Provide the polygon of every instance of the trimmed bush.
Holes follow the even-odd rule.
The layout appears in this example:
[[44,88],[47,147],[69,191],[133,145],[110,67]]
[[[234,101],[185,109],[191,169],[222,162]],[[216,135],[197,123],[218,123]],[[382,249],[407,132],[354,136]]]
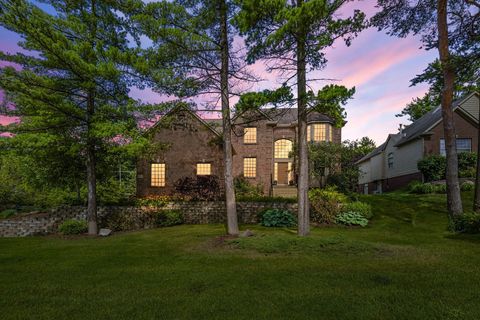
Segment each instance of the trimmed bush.
[[434,193],[441,194],[445,194],[447,190],[447,188],[446,184],[440,183],[442,184],[435,184],[434,187]]
[[474,234],[479,233],[480,233],[480,214],[474,213],[467,213],[453,218],[452,225],[454,232]]
[[341,212],[341,208],[342,204],[347,203],[349,199],[345,195],[339,192],[333,187],[327,187],[323,189],[311,189],[309,192],[309,197],[312,210],[311,214],[312,222],[321,223],[325,223],[330,224],[334,223],[337,215]]
[[363,202],[358,201],[354,201],[356,202],[347,203],[342,206],[342,212],[354,212],[362,214],[362,216],[368,219],[372,218],[373,215],[371,205]]
[[361,213],[357,212],[342,212],[336,217],[335,221],[337,224],[341,224],[349,226],[360,225],[358,226],[364,227],[368,225],[368,219],[364,217]]
[[468,181],[466,181],[462,183],[460,187],[461,189],[461,191],[470,191],[474,190],[475,186],[474,182]]
[[81,221],[77,220],[65,220],[59,227],[59,232],[65,235],[76,235],[86,233],[88,230],[88,226],[86,221],[82,220]]
[[261,185],[256,185],[256,186],[250,183],[245,177],[241,176],[237,176],[234,180],[234,186],[236,195],[240,197],[261,197],[263,194]]
[[188,177],[182,178],[178,180],[174,183],[174,187],[177,194],[182,197],[185,197],[186,200],[202,201],[206,201],[217,200],[221,198],[219,182],[217,176],[198,176],[194,178]]
[[177,210],[163,210],[155,213],[155,226],[160,227],[166,227],[183,224],[184,222],[184,218],[182,212],[181,212]]
[[423,183],[416,181],[409,185],[409,191],[410,193],[419,194],[430,194],[435,193],[438,188],[439,191],[441,187],[436,187],[438,186],[431,183]]
[[267,227],[292,227],[296,225],[296,221],[294,216],[291,212],[287,210],[273,209],[268,209],[260,213],[260,225]]
[[417,165],[418,168],[422,173],[427,181],[433,181],[440,180],[444,179],[445,175],[446,167],[446,160],[444,156],[436,155],[432,155],[427,157],[426,157],[419,161]]

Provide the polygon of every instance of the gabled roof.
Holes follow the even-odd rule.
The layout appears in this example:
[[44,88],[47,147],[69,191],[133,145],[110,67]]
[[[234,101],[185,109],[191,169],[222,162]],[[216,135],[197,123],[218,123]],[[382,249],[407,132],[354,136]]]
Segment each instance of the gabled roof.
[[149,132],[158,126],[165,119],[170,115],[181,110],[189,112],[189,113],[217,136],[221,137],[221,131],[218,131],[211,125],[205,120],[199,117],[194,110],[192,110],[183,105],[177,105],[169,111],[163,116],[152,126],[146,130],[145,134]]
[[[434,109],[423,116],[408,126],[403,130],[403,137],[398,142],[395,146],[397,147],[409,142],[420,137],[422,135],[426,133],[436,125],[442,120],[441,106],[439,106]],[[474,92],[454,101],[452,104],[452,107],[454,111],[463,103],[474,95],[479,95]]]

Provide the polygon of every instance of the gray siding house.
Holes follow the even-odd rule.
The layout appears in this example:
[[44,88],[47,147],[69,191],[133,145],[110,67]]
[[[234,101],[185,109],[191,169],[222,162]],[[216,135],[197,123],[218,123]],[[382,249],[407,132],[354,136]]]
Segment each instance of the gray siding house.
[[[423,181],[423,177],[417,166],[418,161],[427,156],[435,154],[445,155],[445,144],[443,136],[443,126],[440,106],[406,127],[400,129],[398,133],[389,135],[383,144],[357,162],[360,169],[360,175],[358,189],[360,193],[380,193],[397,189],[405,186],[413,180]],[[472,93],[453,102],[455,128],[457,137],[457,152],[476,152],[478,144],[478,135],[479,103],[480,97],[478,93]]]

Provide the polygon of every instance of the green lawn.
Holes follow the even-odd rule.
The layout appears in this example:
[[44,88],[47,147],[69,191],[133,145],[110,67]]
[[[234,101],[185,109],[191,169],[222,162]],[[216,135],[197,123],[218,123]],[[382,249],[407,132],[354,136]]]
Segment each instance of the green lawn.
[[[254,238],[226,240],[220,236],[224,232],[223,225],[210,225],[183,226],[122,234],[100,239],[84,238],[37,237],[17,239],[0,239],[0,319],[478,319],[480,314],[480,236],[452,235],[446,231],[445,197],[440,195],[418,196],[392,194],[363,198],[373,205],[376,216],[366,229],[331,228],[313,229],[311,237],[305,239],[296,237],[294,230],[273,230],[251,225],[256,234]],[[471,195],[465,198],[466,207],[471,205]]]

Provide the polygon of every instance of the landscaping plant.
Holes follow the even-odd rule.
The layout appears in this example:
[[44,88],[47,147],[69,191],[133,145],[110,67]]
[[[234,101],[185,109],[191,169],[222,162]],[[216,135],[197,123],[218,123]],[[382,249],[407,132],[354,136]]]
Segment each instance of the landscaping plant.
[[312,210],[312,221],[318,223],[322,223],[331,224],[335,222],[335,218],[341,211],[342,205],[348,202],[348,198],[343,194],[339,192],[333,187],[328,187],[321,189],[311,189],[309,192],[309,197]]
[[343,212],[336,216],[335,221],[337,224],[341,224],[349,226],[353,226],[357,225],[363,227],[367,226],[368,224],[368,219],[364,217],[361,213],[355,212]]
[[296,225],[295,217],[291,212],[287,210],[275,209],[268,209],[260,214],[260,225],[267,227],[292,227]]
[[86,221],[84,220],[67,220],[60,224],[59,228],[59,232],[65,235],[74,235],[83,234],[87,232],[88,230],[88,226]]
[[353,212],[361,214],[361,215],[367,219],[369,219],[373,217],[372,209],[371,205],[363,202],[357,201],[353,201],[355,202],[350,202],[343,205],[342,208],[342,213]]

